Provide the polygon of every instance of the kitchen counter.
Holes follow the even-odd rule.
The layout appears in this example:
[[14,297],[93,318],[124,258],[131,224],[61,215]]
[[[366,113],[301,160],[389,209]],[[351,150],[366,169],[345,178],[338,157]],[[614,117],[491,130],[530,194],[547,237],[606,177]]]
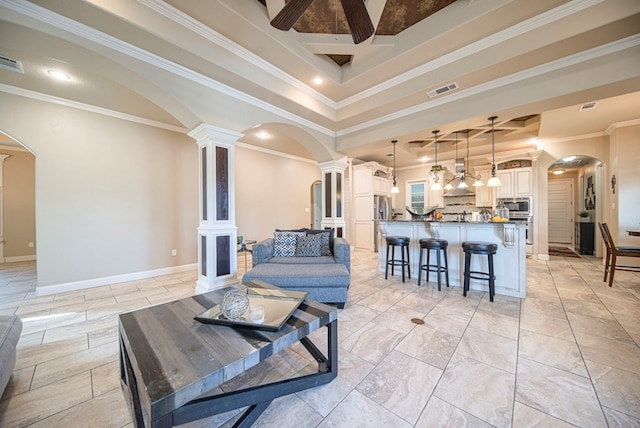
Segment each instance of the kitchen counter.
[[[496,277],[496,294],[524,298],[526,294],[526,239],[525,234],[526,222],[513,221],[503,222],[487,222],[425,221],[403,220],[380,221],[380,230],[382,237],[379,253],[379,271],[384,272],[386,259],[386,246],[384,242],[385,236],[405,236],[410,238],[410,266],[412,281],[417,281],[419,265],[419,239],[436,238],[448,240],[449,281],[451,286],[462,286],[463,281],[464,259],[461,243],[465,241],[479,241],[498,243],[498,249],[494,259],[494,270]],[[472,256],[471,270],[488,272],[487,258],[482,256]],[[488,291],[488,282],[471,279],[470,289],[475,290]],[[431,280],[435,279],[431,274]]]

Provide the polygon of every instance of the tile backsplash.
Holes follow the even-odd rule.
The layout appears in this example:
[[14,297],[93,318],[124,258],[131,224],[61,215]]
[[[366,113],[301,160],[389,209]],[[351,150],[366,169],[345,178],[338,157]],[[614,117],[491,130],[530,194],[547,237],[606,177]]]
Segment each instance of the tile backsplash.
[[463,196],[450,196],[444,198],[445,206],[441,211],[443,214],[443,220],[450,221],[458,220],[458,217],[465,212],[470,215],[473,212],[479,212],[482,210],[476,206],[476,200],[475,195],[467,195]]

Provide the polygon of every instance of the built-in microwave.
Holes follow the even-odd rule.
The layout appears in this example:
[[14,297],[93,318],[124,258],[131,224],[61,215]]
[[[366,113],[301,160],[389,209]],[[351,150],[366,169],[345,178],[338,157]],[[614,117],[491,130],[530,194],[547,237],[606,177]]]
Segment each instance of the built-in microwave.
[[509,209],[509,217],[513,219],[522,218],[527,218],[533,216],[532,203],[532,197],[519,197],[517,198],[497,198],[496,202],[498,206],[501,203],[507,208]]

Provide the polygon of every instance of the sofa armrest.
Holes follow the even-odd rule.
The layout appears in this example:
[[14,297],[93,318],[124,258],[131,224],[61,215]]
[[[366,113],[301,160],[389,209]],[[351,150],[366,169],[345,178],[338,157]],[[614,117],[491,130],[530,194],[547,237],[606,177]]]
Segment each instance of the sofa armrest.
[[264,240],[252,245],[252,266],[254,267],[259,264],[264,263],[271,259],[273,255],[274,243],[275,242],[274,238],[268,238]]
[[333,243],[333,249],[332,249],[335,261],[346,266],[347,269],[350,273],[350,245],[348,241],[344,238],[334,238]]

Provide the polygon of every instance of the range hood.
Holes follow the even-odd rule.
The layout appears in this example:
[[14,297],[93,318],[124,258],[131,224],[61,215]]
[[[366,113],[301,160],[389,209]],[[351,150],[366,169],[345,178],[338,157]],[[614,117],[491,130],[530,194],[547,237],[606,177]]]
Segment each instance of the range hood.
[[[445,197],[466,196],[471,196],[475,195],[473,187],[461,188],[454,187],[454,189],[450,190],[442,195]],[[455,177],[461,179],[465,179],[465,170],[464,159],[455,159]]]

